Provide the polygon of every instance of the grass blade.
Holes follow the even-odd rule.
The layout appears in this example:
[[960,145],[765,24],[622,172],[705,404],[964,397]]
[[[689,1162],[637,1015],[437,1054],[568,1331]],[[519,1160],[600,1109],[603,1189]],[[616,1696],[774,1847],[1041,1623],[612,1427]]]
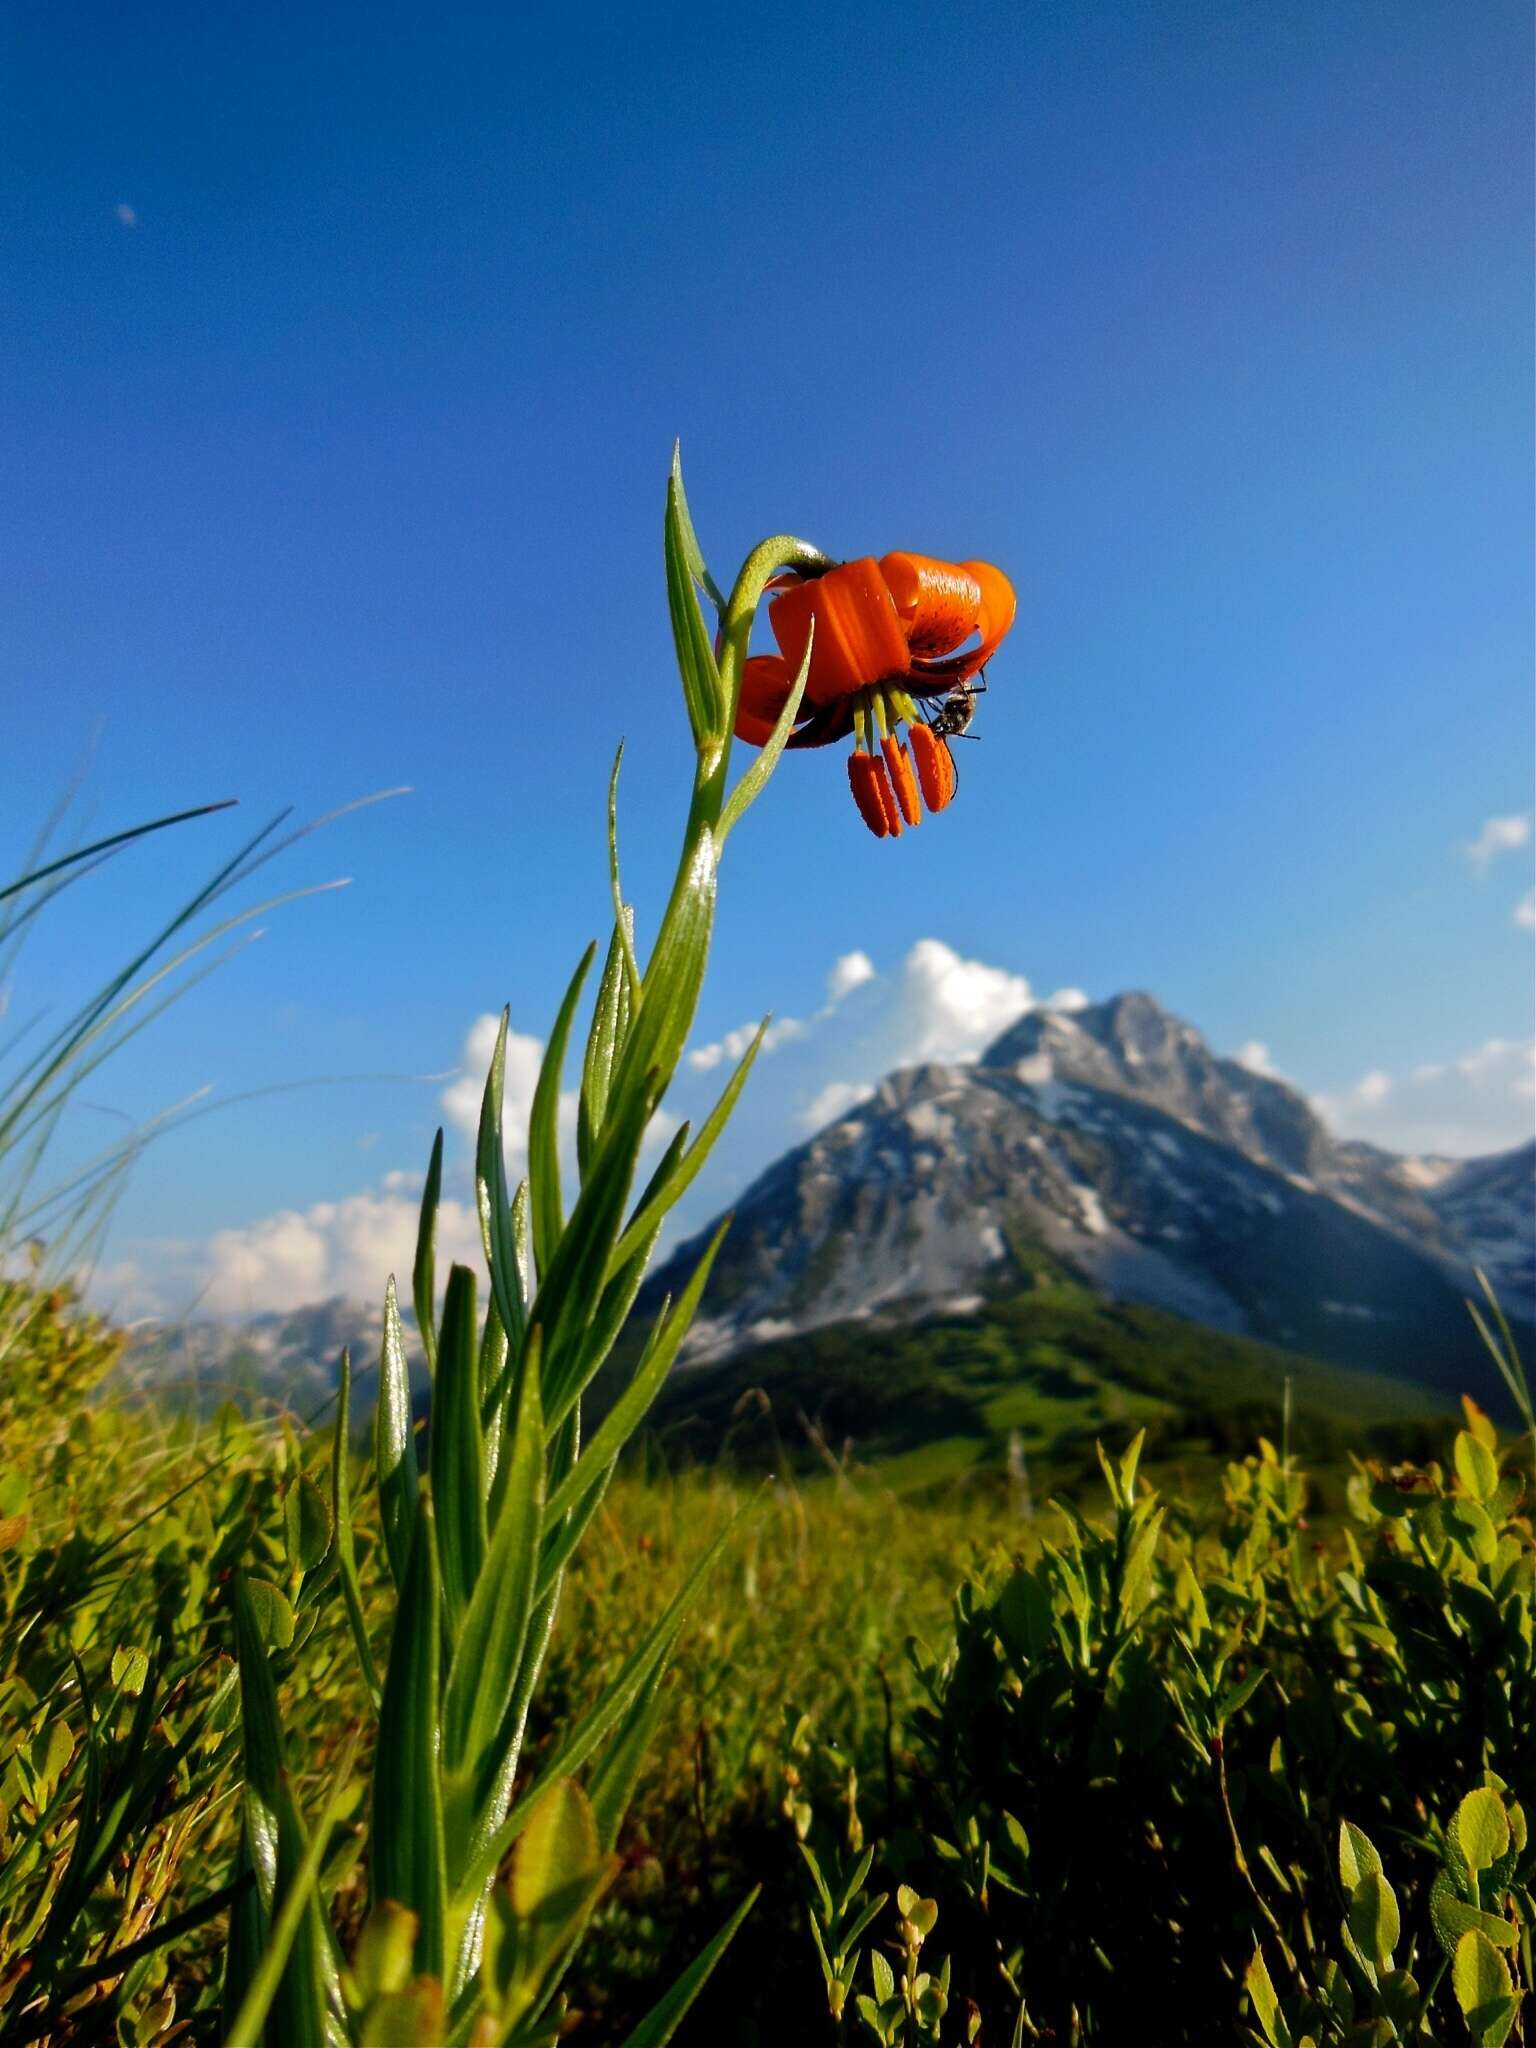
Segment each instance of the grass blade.
[[336,1555],[345,1608],[363,1679],[376,1714],[380,1703],[380,1685],[368,1635],[356,1566],[350,1496],[350,1402],[352,1373],[349,1349],[344,1348],[340,1358],[337,1404],[333,1435],[331,1482],[331,1502]]
[[625,2041],[622,2048],[662,2048],[669,2041],[759,1896],[761,1886],[754,1888],[695,1961]]
[[765,1018],[694,1142],[663,1177],[661,1170],[619,1239],[609,1264],[612,1270],[629,1258],[648,1234],[656,1230],[702,1168],[729,1119],[762,1046],[771,1019]]
[[323,2048],[327,2040],[326,2009],[320,1965],[320,1946],[323,1936],[318,1899],[319,1878],[337,1805],[351,1774],[355,1745],[348,1743],[317,1826],[285,1872],[280,1901],[268,1939],[224,2039],[226,2048],[258,2048],[270,2016],[272,2040],[300,2048]]
[[377,1482],[383,1531],[391,1572],[397,1589],[403,1586],[407,1573],[417,1514],[419,1478],[410,1388],[393,1274],[387,1283],[375,1423]]
[[528,1788],[478,1857],[464,1884],[471,1890],[488,1879],[519,1834],[546,1787],[560,1777],[576,1774],[663,1664],[684,1617],[703,1580],[734,1530],[735,1516],[697,1561],[681,1588],[597,1700],[551,1748],[533,1785]]
[[441,1557],[441,1581],[451,1637],[457,1639],[486,1551],[486,1472],[478,1383],[478,1324],[475,1277],[469,1268],[455,1264],[450,1271],[445,1298],[429,1432],[429,1459]]
[[435,1311],[435,1261],[437,1216],[441,1188],[444,1132],[440,1126],[435,1135],[421,1203],[413,1271],[413,1303],[420,1338],[430,1375],[436,1372]]
[[464,1804],[473,1802],[477,1784],[487,1775],[482,1765],[497,1735],[517,1685],[532,1615],[544,1509],[545,1449],[537,1342],[532,1342],[523,1372],[515,1423],[506,1457],[506,1484],[495,1529],[454,1654],[443,1704],[443,1769],[449,1783],[448,1852],[451,1866],[467,1846],[469,1830],[455,1825],[455,1779]]
[[[701,612],[690,557],[688,536],[691,530],[679,468],[675,467],[668,481],[664,537],[665,572],[668,604],[675,648],[690,724],[696,746],[702,747],[723,737],[725,718],[724,696],[710,634]],[[691,553],[703,566],[695,537]]]
[[707,958],[717,891],[716,845],[707,826],[700,826],[681,870],[644,982],[641,1003],[621,1059],[615,1093],[626,1103],[637,1089],[653,1085],[649,1077],[658,1076],[664,1085],[674,1073],[694,1017]]
[[0,889],[0,903],[49,877],[137,839],[174,825],[217,813],[236,806],[238,799],[226,799],[167,815],[147,823],[121,831],[87,845],[27,873]]
[[[607,1110],[611,1079],[629,1027],[631,1009],[629,980],[625,962],[625,947],[630,936],[623,923],[616,925],[606,958],[584,1056],[578,1115],[578,1165],[585,1176],[602,1130]],[[632,915],[626,908],[620,916],[632,925]]]
[[[520,1346],[526,1329],[527,1274],[526,1216],[526,1182],[519,1187],[518,1196],[509,1201],[506,1179],[503,1127],[504,1072],[509,1010],[504,1007],[484,1089],[477,1138],[475,1174],[477,1207],[484,1251],[499,1317],[513,1347]],[[524,1223],[520,1234],[518,1220],[520,1204]]]
[[630,1439],[660,1389],[692,1321],[713,1264],[732,1219],[728,1217],[721,1222],[671,1314],[664,1308],[629,1385],[606,1417],[567,1479],[557,1488],[549,1503],[548,1516],[551,1523],[580,1503]]
[[390,1899],[416,1915],[415,1967],[418,1974],[443,1975],[446,1899],[444,1828],[439,1770],[439,1681],[442,1620],[435,1521],[430,1496],[419,1504],[415,1539],[397,1613],[383,1692],[374,1768],[370,1852],[370,1888],[373,1905]]
[[546,1048],[530,1113],[528,1172],[535,1272],[542,1277],[552,1262],[564,1228],[559,1155],[558,1114],[562,1080],[572,1022],[582,987],[596,953],[595,943],[587,947],[569,983]]

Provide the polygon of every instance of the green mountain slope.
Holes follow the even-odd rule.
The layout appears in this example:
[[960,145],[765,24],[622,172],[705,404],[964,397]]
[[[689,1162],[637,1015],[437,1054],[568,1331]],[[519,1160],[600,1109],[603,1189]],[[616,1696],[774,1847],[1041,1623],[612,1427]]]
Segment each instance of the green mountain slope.
[[1392,1456],[1429,1451],[1445,1397],[1419,1385],[1325,1362],[1204,1327],[1157,1308],[1107,1303],[1054,1267],[1043,1265],[1035,1285],[1017,1297],[989,1302],[984,1314],[942,1315],[902,1326],[848,1321],[761,1345],[711,1366],[674,1373],[653,1414],[655,1447],[666,1460],[728,1458],[747,1468],[813,1470],[844,1461],[875,1465],[896,1490],[919,1490],[1022,1465],[1052,1479],[1093,1464],[1093,1439],[1146,1427],[1148,1460],[1201,1461],[1250,1449],[1257,1434],[1280,1437],[1286,1377],[1292,1381],[1292,1442],[1316,1463],[1342,1459],[1346,1444]]

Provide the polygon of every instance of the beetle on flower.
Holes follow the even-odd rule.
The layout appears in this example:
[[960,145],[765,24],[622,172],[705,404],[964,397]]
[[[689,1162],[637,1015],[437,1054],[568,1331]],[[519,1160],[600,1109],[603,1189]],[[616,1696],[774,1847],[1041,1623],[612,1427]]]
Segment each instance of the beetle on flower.
[[954,795],[957,775],[946,737],[929,729],[918,703],[965,687],[990,658],[1013,623],[1017,602],[1010,581],[985,562],[949,563],[906,552],[846,562],[819,575],[781,578],[768,615],[780,654],[755,656],[745,663],[735,726],[738,737],[761,747],[773,732],[810,645],[809,673],[787,747],[821,746],[854,735],[848,777],[859,812],[876,837],[895,836],[921,818],[919,795],[930,812],[941,811]]

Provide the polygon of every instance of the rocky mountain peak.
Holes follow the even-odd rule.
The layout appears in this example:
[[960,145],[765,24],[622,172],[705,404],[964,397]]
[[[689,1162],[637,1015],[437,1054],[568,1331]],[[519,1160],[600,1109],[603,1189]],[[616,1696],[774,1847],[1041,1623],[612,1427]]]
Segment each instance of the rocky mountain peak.
[[1075,1011],[1032,1010],[1011,1027],[982,1055],[982,1066],[1010,1070],[1027,1083],[1065,1082],[1127,1096],[1160,1110],[1284,1173],[1311,1178],[1326,1174],[1334,1142],[1302,1096],[1286,1084],[1215,1055],[1199,1032],[1144,991],[1130,991]]

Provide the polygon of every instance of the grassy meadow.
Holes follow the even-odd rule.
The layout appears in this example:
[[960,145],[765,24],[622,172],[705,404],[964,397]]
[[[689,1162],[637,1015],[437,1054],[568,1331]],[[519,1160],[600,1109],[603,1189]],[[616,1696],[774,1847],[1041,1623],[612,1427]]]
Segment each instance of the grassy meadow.
[[[1374,1470],[1346,1454],[1305,1477],[1273,1442],[1232,1458],[1164,1456],[1123,1482],[1135,1416],[1105,1435],[1109,1469],[1041,1458],[1024,1491],[1003,1462],[955,1480],[789,1446],[776,1474],[738,1458],[673,1467],[657,1434],[609,1489],[570,1570],[519,1769],[530,1781],[646,1641],[700,1560],[710,1561],[661,1683],[610,1869],[565,1978],[561,2040],[624,2041],[748,1895],[756,1902],[675,2035],[681,2041],[1126,2039],[1127,2012],[1152,1999],[1160,2041],[1303,2038],[1286,2007],[1317,2040],[1470,2039],[1447,1962],[1472,1932],[1494,1991],[1529,1981],[1532,1541],[1516,1492],[1530,1459],[1479,1415],[1446,1424],[1440,1462]],[[7,1398],[0,1503],[0,1708],[7,1748],[0,1788],[0,2039],[143,2043],[226,2039],[247,1796],[233,1592],[238,1571],[256,1599],[296,1810],[325,1817],[319,1890],[358,2038],[398,2043],[449,2037],[406,1971],[391,1995],[363,1975],[379,1933],[366,1878],[378,1723],[348,1615],[332,1505],[339,1476],[352,1495],[351,1552],[375,1671],[386,1669],[395,1614],[370,1451],[339,1454],[333,1430],[227,1410],[209,1423],[89,1396],[117,1341],[59,1294],[27,1300],[13,1290],[6,1319],[39,1357],[42,1398]],[[1392,1970],[1361,1943],[1338,1869],[1340,1828],[1378,1849],[1397,1917]],[[1454,1827],[1479,1787],[1506,1817],[1506,1849],[1470,1872]],[[928,1911],[937,1916],[907,1975],[928,1985],[904,2006],[905,1947]],[[1249,1969],[1258,1952],[1279,2000],[1270,2031]],[[1397,2031],[1331,2021],[1347,2004]],[[878,1901],[870,1921],[840,1952],[837,1939]],[[1438,1985],[1421,2026],[1403,2015]],[[923,2016],[947,1968],[943,2013]]]

